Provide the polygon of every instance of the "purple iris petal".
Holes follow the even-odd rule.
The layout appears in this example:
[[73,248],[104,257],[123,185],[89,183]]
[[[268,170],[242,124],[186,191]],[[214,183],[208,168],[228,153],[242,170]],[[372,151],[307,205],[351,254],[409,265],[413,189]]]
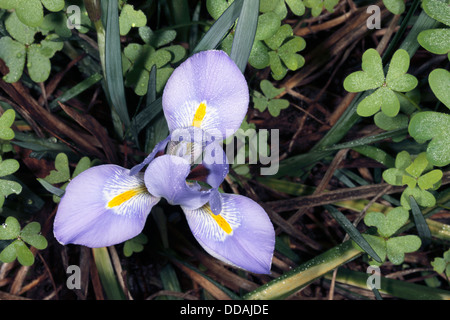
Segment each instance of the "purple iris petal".
[[69,183],[59,205],[54,224],[54,234],[56,239],[63,244],[73,243],[90,247],[103,247],[121,243],[141,233],[152,207],[160,200],[148,193],[141,173],[133,176],[129,176],[129,170],[116,165],[103,165],[93,167],[81,173]]
[[164,150],[169,142],[171,138],[170,134],[168,137],[156,144],[156,145],[150,154],[145,158],[143,162],[133,167],[130,171],[130,175],[134,175],[143,169],[144,166],[148,164],[153,160],[157,153]]
[[188,184],[186,181],[191,169],[190,163],[184,158],[172,155],[162,155],[153,160],[146,169],[144,178],[146,186],[152,195],[165,198],[171,205],[182,205],[188,208],[194,209],[202,206],[208,201],[210,194],[210,190],[201,190],[197,183]]
[[182,207],[191,230],[196,239],[207,252],[213,256],[225,262],[254,273],[265,274],[270,273],[271,265],[275,242],[275,233],[271,222],[263,208],[252,200],[244,196],[228,194],[221,194],[222,204],[222,212],[218,215],[212,214],[209,204],[195,210],[190,210],[186,208]]
[[210,186],[214,188],[218,188],[222,183],[229,171],[229,166],[226,155],[222,147],[219,143],[213,142],[205,147],[202,160],[202,165],[206,167],[209,172],[206,181]]
[[240,126],[247,111],[249,100],[248,86],[244,76],[234,62],[225,52],[216,50],[198,52],[189,58],[174,70],[165,87],[162,99],[163,109],[170,131],[191,126],[197,126],[220,138],[225,138],[233,134]]

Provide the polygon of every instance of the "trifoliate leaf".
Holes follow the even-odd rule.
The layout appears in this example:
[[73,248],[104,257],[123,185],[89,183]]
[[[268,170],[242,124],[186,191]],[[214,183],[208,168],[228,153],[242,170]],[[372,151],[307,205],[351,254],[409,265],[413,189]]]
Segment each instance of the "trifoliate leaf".
[[0,224],[0,240],[9,240],[18,238],[20,234],[20,225],[17,219],[11,216],[9,216],[1,226]]
[[389,211],[386,215],[380,212],[368,212],[365,217],[364,221],[367,226],[373,226],[377,228],[378,233],[382,236],[387,238],[392,236],[396,232],[406,223],[409,217],[409,212],[402,207],[398,207]]
[[64,153],[60,153],[56,156],[55,161],[55,170],[52,170],[50,173],[44,180],[52,184],[55,184],[65,182],[69,180],[70,178],[70,174],[69,163],[67,155]]
[[419,112],[412,117],[408,128],[409,134],[418,141],[425,141],[432,140],[428,143],[427,152],[427,158],[429,162],[435,166],[444,166],[450,164],[450,132],[448,129],[450,126],[450,115],[442,113],[429,111]]
[[27,25],[31,27],[37,27],[42,23],[44,14],[42,5],[40,0],[28,0],[26,1],[16,1],[15,10],[20,21]]
[[40,224],[37,222],[31,222],[24,227],[20,233],[20,236],[22,240],[29,244],[37,249],[42,250],[46,248],[48,243],[47,242],[46,238],[40,234],[41,228]]
[[124,35],[128,34],[132,27],[142,27],[146,25],[147,21],[146,15],[140,10],[135,10],[133,6],[126,3],[123,7],[119,17],[119,23],[120,35]]
[[429,74],[429,84],[431,89],[435,95],[446,107],[450,109],[450,72],[444,69],[438,68],[434,70]]
[[265,44],[271,49],[273,50],[277,50],[283,43],[288,37],[293,36],[293,32],[292,27],[288,24],[284,24],[280,27],[279,27],[275,34],[271,37],[267,39],[264,40]]
[[24,266],[31,266],[34,262],[34,256],[30,250],[24,242],[20,240],[16,240],[9,246],[14,246],[19,263],[23,265]]
[[15,134],[11,127],[14,122],[15,118],[15,111],[12,109],[8,109],[1,115],[0,120],[0,139],[5,140],[10,140],[14,138]]
[[438,21],[447,25],[448,26],[450,26],[450,6],[445,1],[433,0],[423,0],[422,5],[424,11],[432,18]]
[[285,91],[285,89],[283,88],[275,88],[269,80],[264,79],[264,80],[261,81],[260,86],[261,89],[264,95],[269,99],[275,98],[277,96]]
[[383,0],[383,2],[387,9],[394,14],[398,15],[403,13],[405,10],[405,5],[403,0]]
[[257,26],[255,37],[255,40],[264,40],[269,38],[273,36],[277,31],[280,28],[281,22],[277,14],[271,11],[270,11],[259,16]]
[[216,21],[222,14],[234,1],[235,0],[207,0],[206,3],[206,7],[208,12],[212,17]]
[[420,45],[428,51],[435,54],[446,54],[450,52],[450,28],[438,28],[436,29],[431,29],[420,32],[417,39]]
[[279,115],[281,111],[281,110],[285,109],[289,107],[289,101],[285,99],[273,99],[268,102],[268,109],[270,114],[274,117],[280,116]]
[[429,164],[428,159],[427,161],[426,153],[420,153],[414,160],[405,170],[407,173],[416,178],[420,177]]
[[374,123],[380,128],[386,131],[390,131],[407,127],[409,123],[409,117],[404,114],[400,113],[393,117],[386,116],[383,112],[379,112],[375,114],[374,119]]
[[0,162],[0,177],[3,177],[12,174],[18,170],[20,166],[19,162],[17,160],[13,159],[7,159]]
[[305,12],[305,7],[304,3],[300,0],[287,0],[285,1],[292,13],[298,16],[302,16]]
[[414,188],[407,187],[403,192],[400,198],[401,205],[406,209],[409,210],[411,209],[410,202],[410,196],[413,196],[417,203],[419,205],[423,207],[431,207],[435,205],[436,204],[436,200],[432,193],[430,193],[430,192],[416,187]]
[[420,188],[424,190],[431,189],[435,187],[435,185],[439,183],[443,176],[443,172],[439,169],[435,169],[435,170],[430,171],[418,178],[417,182]]
[[359,92],[371,89],[376,89],[383,85],[385,79],[382,64],[381,58],[378,52],[374,49],[369,49],[364,52],[362,59],[362,71],[358,71],[351,74],[346,77],[344,81],[344,87],[346,91],[353,92]]
[[5,27],[8,32],[11,36],[11,37],[25,45],[29,45],[34,42],[34,37],[37,32],[37,28],[28,26],[21,21],[17,16],[16,12],[12,12],[5,20]]
[[65,6],[65,1],[63,0],[41,0],[41,1],[45,8],[49,10],[49,11],[56,12],[63,10]]
[[403,263],[405,253],[408,253],[416,251],[421,247],[421,241],[419,237],[415,235],[407,235],[403,236],[391,238],[386,241],[386,250],[388,259],[394,264],[397,265]]
[[126,241],[124,244],[123,250],[125,257],[129,257],[135,252],[137,253],[142,251],[144,249],[144,245],[148,242],[148,238],[143,234],[142,233],[137,236],[131,239]]
[[412,75],[405,73],[409,70],[410,59],[409,55],[406,50],[398,49],[394,54],[391,60],[387,74],[386,79],[386,83],[389,88],[395,91],[401,92],[405,92],[413,90],[417,86],[418,82],[416,78]]
[[263,69],[269,66],[270,64],[270,60],[267,47],[260,41],[254,41],[252,49],[249,58],[249,64],[255,68],[258,69]]
[[4,76],[3,79],[5,82],[12,83],[18,81],[22,75],[25,63],[26,57],[26,47],[22,44],[18,42],[7,36],[0,38],[0,58],[5,61],[5,63],[9,69],[9,73]]

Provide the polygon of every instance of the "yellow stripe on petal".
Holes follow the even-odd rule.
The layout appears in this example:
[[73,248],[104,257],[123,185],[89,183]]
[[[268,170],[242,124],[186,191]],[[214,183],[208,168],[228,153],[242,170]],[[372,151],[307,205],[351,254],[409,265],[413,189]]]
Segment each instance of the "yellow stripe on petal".
[[143,188],[128,190],[114,197],[113,199],[108,202],[107,207],[111,208],[119,206],[130,199],[139,194],[144,192],[146,189],[142,187]]
[[206,104],[205,102],[201,102],[196,111],[194,117],[192,124],[192,126],[196,127],[200,127],[206,113]]
[[205,207],[207,211],[222,230],[228,234],[231,234],[233,230],[232,229],[229,223],[219,214],[215,215],[211,210],[210,206],[208,205],[205,206]]

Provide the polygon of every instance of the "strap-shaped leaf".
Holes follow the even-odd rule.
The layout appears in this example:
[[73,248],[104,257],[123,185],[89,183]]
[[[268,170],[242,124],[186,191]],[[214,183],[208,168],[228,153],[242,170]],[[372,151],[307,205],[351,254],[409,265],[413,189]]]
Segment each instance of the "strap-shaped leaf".
[[416,201],[413,196],[410,196],[410,204],[412,213],[417,229],[419,236],[422,241],[422,243],[425,247],[431,240],[431,233],[427,223]]
[[363,236],[362,236],[354,225],[338,210],[334,207],[329,205],[324,206],[333,217],[340,225],[349,235],[352,240],[360,246],[362,250],[363,250],[375,260],[379,262],[382,262],[381,258],[378,255]]

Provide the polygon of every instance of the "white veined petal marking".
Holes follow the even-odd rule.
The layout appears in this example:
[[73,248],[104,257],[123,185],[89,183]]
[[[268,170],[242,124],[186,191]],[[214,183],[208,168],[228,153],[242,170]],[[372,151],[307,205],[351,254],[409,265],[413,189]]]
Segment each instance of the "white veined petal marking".
[[195,230],[192,230],[194,234],[200,235],[204,238],[208,238],[217,241],[224,241],[229,236],[233,235],[233,232],[241,225],[240,214],[234,206],[222,203],[222,210],[220,214],[216,215],[212,212],[209,203],[208,203],[198,209],[188,211],[191,218],[197,220]]
[[116,214],[125,215],[130,215],[137,212],[141,212],[140,208],[152,201],[152,197],[145,186],[142,172],[133,176],[120,172],[118,172],[105,182],[103,190],[106,209],[112,209]]

